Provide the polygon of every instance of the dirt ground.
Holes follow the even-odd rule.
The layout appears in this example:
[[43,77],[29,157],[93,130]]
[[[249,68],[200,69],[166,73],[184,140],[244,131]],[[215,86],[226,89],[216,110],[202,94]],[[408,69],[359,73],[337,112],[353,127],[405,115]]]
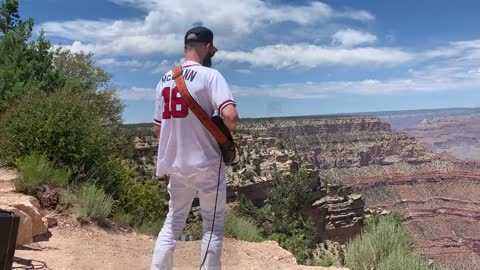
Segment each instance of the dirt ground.
[[[103,228],[96,225],[81,225],[70,217],[57,216],[58,225],[49,229],[48,235],[37,237],[34,243],[16,248],[15,257],[20,258],[14,264],[14,269],[41,269],[64,270],[136,270],[149,269],[155,239],[149,236],[114,226],[110,228]],[[309,267],[297,265],[293,256],[287,251],[281,248],[276,242],[270,241],[259,243],[254,243],[225,238],[222,259],[223,269],[228,270],[316,270],[330,269],[339,270],[340,268]],[[199,269],[200,263],[200,241],[178,241],[174,259],[174,269],[185,270],[192,270]],[[16,172],[0,169],[0,190],[12,192],[12,181],[16,176]]]
[[[82,270],[92,269],[113,270],[149,269],[154,242],[154,238],[134,232],[126,232],[119,229],[106,229],[91,225],[83,226],[66,223],[62,223],[57,227],[50,229],[51,235],[49,239],[45,237],[29,245],[17,248],[15,256],[27,260],[37,260],[31,263],[36,266],[47,265],[42,269],[67,270],[75,269]],[[310,267],[297,265],[292,255],[278,246],[276,242],[268,241],[261,243],[251,243],[225,238],[222,260],[223,269],[244,270],[295,269],[299,270],[316,269],[339,269],[335,268]],[[191,270],[199,268],[200,260],[200,241],[192,241],[186,242],[178,241],[174,260],[175,264],[174,269]],[[15,266],[22,266],[16,262]]]

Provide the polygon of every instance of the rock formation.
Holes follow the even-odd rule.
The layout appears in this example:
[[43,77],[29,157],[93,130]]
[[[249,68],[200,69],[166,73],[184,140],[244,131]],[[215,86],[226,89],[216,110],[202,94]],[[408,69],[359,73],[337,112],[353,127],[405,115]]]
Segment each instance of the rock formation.
[[13,212],[20,217],[20,222],[16,245],[18,246],[31,243],[34,236],[45,234],[48,229],[48,219],[41,213],[39,201],[33,197],[13,192],[15,191],[11,181],[17,176],[11,171],[0,170],[0,208],[9,211]]
[[361,194],[352,193],[352,189],[338,184],[328,184],[321,188],[319,195],[309,208],[305,209],[306,214],[312,218],[316,225],[321,239],[344,243],[351,239],[359,233],[360,233],[363,225],[364,213],[364,203]]

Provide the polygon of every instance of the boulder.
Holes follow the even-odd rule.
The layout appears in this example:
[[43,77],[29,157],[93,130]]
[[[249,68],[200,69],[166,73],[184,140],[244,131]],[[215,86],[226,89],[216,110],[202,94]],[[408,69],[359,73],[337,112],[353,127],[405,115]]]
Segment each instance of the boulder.
[[2,193],[0,197],[0,208],[5,209],[16,209],[15,211],[9,210],[16,213],[21,218],[17,245],[22,245],[31,242],[34,236],[41,235],[48,231],[48,221],[39,210],[40,206],[38,200],[33,197],[17,193]]
[[16,246],[19,246],[32,243],[33,238],[32,231],[32,221],[31,217],[24,212],[18,209],[13,207],[5,206],[0,205],[0,208],[14,213],[21,218],[20,219],[18,233],[16,242]]
[[48,228],[50,228],[54,227],[58,225],[58,221],[57,218],[52,215],[47,215],[46,217],[48,225]]

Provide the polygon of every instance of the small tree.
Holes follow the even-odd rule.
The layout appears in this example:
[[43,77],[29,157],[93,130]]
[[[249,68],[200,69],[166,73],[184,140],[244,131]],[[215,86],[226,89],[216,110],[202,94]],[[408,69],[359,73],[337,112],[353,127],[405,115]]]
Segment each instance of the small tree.
[[109,89],[111,82],[110,84],[111,75],[101,68],[95,65],[92,53],[73,53],[66,49],[59,48],[55,51],[55,55],[53,62],[54,67],[61,72],[65,80],[65,86],[68,88],[79,91],[91,91],[95,92]]
[[304,171],[301,171],[295,174],[283,176],[279,174],[274,176],[272,188],[269,194],[268,199],[271,214],[268,218],[272,225],[272,231],[276,233],[291,233],[293,227],[302,227],[301,223],[305,223],[306,219],[303,214],[303,210],[307,205],[309,197],[311,193],[310,183],[310,179]]

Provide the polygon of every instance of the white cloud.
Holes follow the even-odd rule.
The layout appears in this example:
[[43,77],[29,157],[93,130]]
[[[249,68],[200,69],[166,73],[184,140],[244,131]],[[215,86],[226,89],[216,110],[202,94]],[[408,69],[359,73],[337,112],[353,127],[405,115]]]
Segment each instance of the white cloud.
[[251,72],[251,70],[247,69],[236,69],[235,71],[239,73],[246,74],[250,74]]
[[480,40],[476,39],[478,40],[460,41],[450,42],[451,45],[458,48],[469,49],[480,49]]
[[475,68],[468,70],[467,73],[470,74],[480,74],[480,68]]
[[101,41],[94,43],[83,43],[80,41],[75,41],[70,45],[61,45],[61,47],[71,50],[73,52],[80,52],[80,51],[93,53],[97,56],[107,57],[118,56],[141,56],[155,53],[172,54],[177,54],[183,51],[183,47],[176,46],[182,42],[176,35],[154,36],[136,36],[124,37],[119,37],[114,40],[106,42]]
[[352,19],[360,21],[373,21],[375,18],[372,14],[366,11],[350,11],[346,12],[340,13],[339,14],[335,16]]
[[118,95],[119,95],[121,99],[126,100],[137,100],[135,101],[142,100],[155,100],[156,96],[156,89],[154,88],[147,88],[133,87],[131,88],[118,91]]
[[163,74],[167,72],[171,69],[172,69],[173,65],[172,63],[171,63],[167,60],[162,60],[153,71],[153,73],[158,73]]
[[443,48],[428,50],[423,53],[423,56],[427,58],[447,57],[450,57],[458,55],[461,51],[457,48],[453,48],[449,47],[450,48]]
[[376,37],[376,36],[366,32],[363,32],[351,29],[346,29],[338,31],[332,36],[333,42],[334,44],[338,43],[346,47],[351,47],[362,44],[375,42],[377,38]]
[[[468,78],[449,78],[441,80],[426,77],[424,78],[415,76],[403,79],[385,80],[336,81],[324,82],[287,83],[285,84],[267,84],[248,87],[235,85],[231,85],[231,89],[234,96],[266,96],[279,97],[291,99],[308,99],[312,98],[321,99],[325,99],[339,94],[368,95],[402,95],[421,92],[431,92],[463,90],[474,90],[480,88],[480,72],[476,69],[475,75]],[[133,87],[132,89],[119,91],[120,97],[125,100],[155,100],[155,89],[151,88],[141,88]]]
[[480,78],[472,80],[451,80],[437,81],[408,78],[410,79],[388,80],[371,80],[349,81],[322,82],[318,83],[300,83],[269,85],[262,85],[251,87],[243,87],[236,85],[231,86],[232,91],[235,96],[270,96],[287,98],[291,99],[324,98],[340,94],[379,95],[401,95],[418,92],[431,92],[476,89],[480,88]]
[[[428,50],[416,53],[405,51],[399,48],[377,47],[344,47],[316,45],[303,43],[295,44],[281,44],[262,46],[249,51],[221,51],[214,57],[222,62],[247,63],[257,67],[266,67],[278,69],[298,67],[313,68],[328,65],[351,66],[377,65],[378,66],[394,66],[406,63],[415,63],[419,64],[428,60],[434,59],[440,61],[436,58],[451,59],[457,57],[454,61],[466,61],[470,59],[477,59],[480,65],[480,40],[471,41],[451,42],[450,46]],[[359,43],[362,38],[346,38],[346,35],[341,38],[337,34],[337,38],[342,40],[343,44],[352,46]],[[368,34],[364,33],[363,42],[367,42],[368,39],[374,41],[373,37],[368,38]]]
[[165,55],[170,54],[181,54],[183,47],[183,33],[194,24],[202,23],[212,29],[215,33],[217,42],[222,45],[229,44],[233,46],[250,34],[259,32],[273,25],[281,23],[292,23],[298,26],[314,25],[338,18],[362,21],[370,21],[375,18],[369,12],[360,10],[342,11],[336,10],[323,2],[313,1],[304,5],[274,4],[259,0],[229,1],[220,2],[212,0],[197,1],[193,0],[175,1],[131,0],[113,0],[114,3],[125,5],[145,10],[147,14],[144,19],[112,20],[87,20],[53,21],[44,23],[40,26],[48,36],[53,36],[73,41],[67,48],[92,52],[98,55],[111,56],[125,55],[127,56],[160,53]]
[[467,59],[471,59],[480,58],[480,40],[468,40],[464,41],[459,41],[449,42],[449,46],[445,46],[445,47],[428,50],[422,53],[423,58],[434,58],[441,57],[445,58],[454,57],[461,57],[457,59],[458,61]]
[[216,57],[219,61],[229,62],[248,63],[257,66],[278,68],[296,67],[296,66],[312,68],[324,65],[344,65],[349,66],[361,64],[376,64],[380,65],[399,64],[407,62],[414,58],[413,54],[398,49],[390,48],[375,48],[371,47],[357,48],[347,48],[329,47],[306,44],[298,44],[290,45],[280,44],[261,47],[256,48],[249,52],[241,51],[232,51],[230,52],[220,51]]
[[120,60],[113,58],[101,58],[96,61],[96,63],[103,66],[120,67],[124,67],[129,68],[130,71],[134,71],[147,69],[151,68],[156,64],[152,61],[148,61],[130,60]]
[[[476,90],[480,89],[480,57],[465,57],[472,55],[480,50],[470,48],[477,48],[469,45],[467,49],[455,47],[450,48],[456,52],[453,54],[447,50],[443,53],[431,54],[443,58],[428,65],[409,70],[406,76],[392,79],[367,79],[355,81],[338,81],[295,83],[260,85],[250,87],[232,86],[232,90],[236,96],[272,96],[288,98],[292,99],[297,98],[324,98],[344,93],[351,95],[403,95],[422,92],[429,92],[434,93],[444,91],[471,90]],[[454,55],[458,57],[445,59],[446,55]],[[424,53],[419,54],[424,56],[432,51],[428,51]]]
[[[443,91],[472,90],[476,90],[480,89],[480,57],[465,57],[465,55],[471,55],[478,50],[468,45],[468,49],[453,47],[451,48],[458,51],[455,58],[445,59],[442,53],[437,54],[441,59],[428,65],[409,70],[406,76],[392,79],[368,79],[353,81],[337,81],[315,82],[270,84],[262,84],[248,87],[236,85],[230,85],[234,96],[269,96],[293,99],[301,99],[312,98],[323,99],[340,94],[357,95],[403,95],[422,92],[426,93],[431,92],[432,94]],[[133,89],[121,91],[120,95],[123,99],[138,100],[142,99],[147,100],[153,100],[155,96],[155,89],[140,88],[131,88]],[[242,59],[249,59],[253,64],[256,63],[253,59],[258,58],[262,54],[254,54]],[[258,63],[266,64],[264,60],[257,59]],[[423,56],[430,51],[418,54]],[[280,64],[282,59],[276,58]],[[292,65],[298,65],[298,62]]]

